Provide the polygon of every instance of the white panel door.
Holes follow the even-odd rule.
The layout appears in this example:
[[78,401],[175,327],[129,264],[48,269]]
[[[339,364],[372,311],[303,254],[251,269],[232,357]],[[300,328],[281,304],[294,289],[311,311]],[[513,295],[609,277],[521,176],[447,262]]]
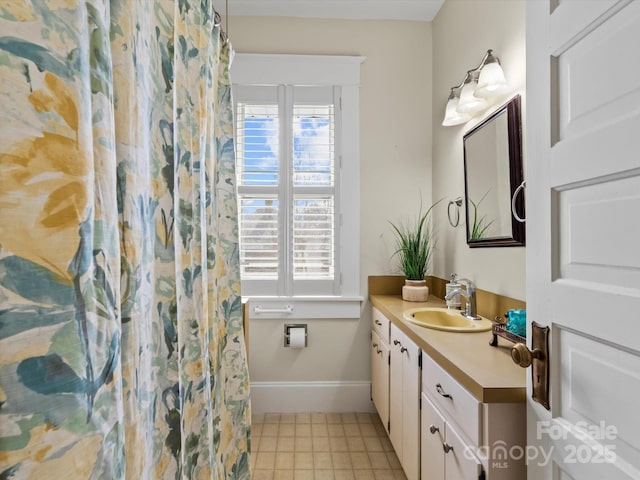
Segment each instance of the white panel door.
[[[528,411],[528,479],[640,479],[640,417],[637,406],[640,395],[640,152],[640,0],[539,0],[527,2],[527,94],[526,98],[527,244],[527,296],[528,320],[550,326],[550,412],[529,398]],[[531,382],[528,378],[528,393],[531,398]]]

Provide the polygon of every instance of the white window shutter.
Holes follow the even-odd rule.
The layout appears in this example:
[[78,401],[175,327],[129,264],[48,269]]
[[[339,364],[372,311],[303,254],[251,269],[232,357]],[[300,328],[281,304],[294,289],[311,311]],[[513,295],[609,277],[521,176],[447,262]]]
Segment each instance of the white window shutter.
[[[234,62],[234,98],[236,105],[236,145],[240,233],[241,276],[243,297],[259,297],[266,310],[287,310],[287,318],[350,318],[359,316],[359,229],[358,72],[362,57],[264,55],[238,54]],[[277,317],[278,313],[262,313],[258,316]],[[309,67],[301,70],[300,61]]]

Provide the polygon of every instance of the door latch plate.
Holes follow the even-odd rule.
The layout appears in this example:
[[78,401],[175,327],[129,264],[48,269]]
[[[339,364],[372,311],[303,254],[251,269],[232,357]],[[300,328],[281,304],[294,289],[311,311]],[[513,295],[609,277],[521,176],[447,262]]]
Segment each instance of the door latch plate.
[[548,410],[550,410],[549,393],[549,358],[548,339],[550,328],[547,326],[542,326],[533,321],[532,324],[532,348],[535,353],[540,352],[532,358],[532,399],[544,406]]

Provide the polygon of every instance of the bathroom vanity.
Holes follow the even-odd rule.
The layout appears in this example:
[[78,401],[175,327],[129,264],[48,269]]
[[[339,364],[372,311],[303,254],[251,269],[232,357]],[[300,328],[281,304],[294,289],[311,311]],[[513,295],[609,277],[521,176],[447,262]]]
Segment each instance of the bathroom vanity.
[[372,315],[371,367],[372,371],[372,398],[398,457],[409,480],[473,480],[526,479],[525,453],[526,431],[526,372],[512,362],[510,355],[511,344],[505,342],[497,347],[490,347],[491,332],[467,333],[440,331],[412,324],[403,317],[405,311],[419,307],[444,307],[444,302],[431,295],[429,303],[404,302],[399,295],[371,295]]

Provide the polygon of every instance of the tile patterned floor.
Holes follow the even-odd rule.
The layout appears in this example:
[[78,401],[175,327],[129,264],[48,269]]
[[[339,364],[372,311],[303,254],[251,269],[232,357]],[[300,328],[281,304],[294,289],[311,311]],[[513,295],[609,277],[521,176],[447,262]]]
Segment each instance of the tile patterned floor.
[[252,449],[251,462],[252,480],[378,480],[407,479],[377,414],[361,413],[269,413],[252,416]]

